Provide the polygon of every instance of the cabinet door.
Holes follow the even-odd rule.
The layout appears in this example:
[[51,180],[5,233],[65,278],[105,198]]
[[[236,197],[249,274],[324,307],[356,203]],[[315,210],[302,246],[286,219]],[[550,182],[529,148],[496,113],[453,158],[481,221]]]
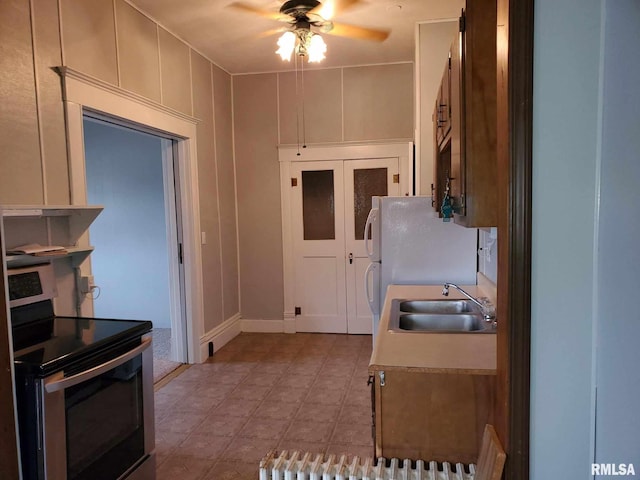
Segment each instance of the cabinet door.
[[465,186],[464,177],[464,157],[463,153],[464,131],[464,116],[463,105],[464,97],[461,88],[463,84],[462,81],[462,33],[459,33],[454,40],[450,49],[450,60],[451,64],[450,73],[450,82],[451,90],[450,95],[451,115],[450,178],[451,191],[450,193],[455,213],[461,213],[464,207]]
[[434,113],[436,134],[436,144],[441,147],[450,130],[451,125],[450,118],[451,111],[450,98],[451,85],[450,84],[450,58],[445,65],[445,68],[441,80],[436,100],[436,104]]
[[456,222],[468,227],[486,227],[495,226],[497,222],[497,198],[496,179],[497,171],[496,148],[497,139],[496,110],[496,0],[475,0],[467,3],[461,22],[460,47],[460,90],[461,94],[460,153],[459,194],[456,189]]
[[403,458],[469,463],[474,463],[477,459],[485,423],[492,423],[495,375],[479,375],[431,373],[387,369],[384,373],[384,386],[378,373],[376,377],[376,455],[388,458]]

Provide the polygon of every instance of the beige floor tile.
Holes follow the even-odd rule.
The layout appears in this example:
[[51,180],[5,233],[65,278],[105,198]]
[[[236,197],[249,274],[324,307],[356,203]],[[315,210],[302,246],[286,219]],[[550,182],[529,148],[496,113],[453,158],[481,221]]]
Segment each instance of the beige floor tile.
[[183,456],[171,455],[157,469],[156,480],[199,480],[203,479],[213,465],[209,460]]
[[288,388],[282,387],[284,388],[277,388],[272,390],[269,396],[270,400],[275,402],[290,403],[301,403],[307,395],[307,389],[295,388],[288,387]]
[[338,423],[343,423],[367,425],[372,425],[372,409],[370,405],[369,407],[358,405],[344,405],[338,419]]
[[282,375],[275,385],[278,388],[306,388],[310,387],[313,383],[315,379],[315,375],[296,374],[291,373],[291,374]]
[[333,431],[334,425],[333,423],[324,423],[305,421],[294,420],[285,434],[283,438],[287,440],[293,440],[310,442],[315,443],[327,443],[329,440]]
[[[235,349],[224,348],[219,351],[215,352],[213,356],[208,359],[207,362],[212,363],[232,363],[233,359],[237,352]],[[229,348],[229,345],[224,346]]]
[[347,423],[349,424],[338,423],[335,428],[335,429],[330,440],[330,444],[356,445],[364,445],[366,446],[373,445],[372,430],[370,425],[362,424],[355,424]]
[[333,454],[338,456],[345,455],[347,456],[347,462],[350,464],[355,456],[360,457],[360,464],[364,464],[364,459],[374,457],[374,451],[373,446],[352,445],[334,444],[330,444],[327,449],[327,455]]
[[299,410],[300,404],[298,403],[286,403],[272,400],[271,398],[266,398],[257,408],[253,413],[252,418],[259,418],[290,419],[294,417]]
[[316,376],[323,366],[323,362],[311,361],[296,359],[289,367],[286,373],[293,375],[303,375]]
[[180,377],[178,376],[177,378],[171,381],[155,393],[159,397],[170,397],[163,401],[170,402],[172,398],[176,401],[184,397],[192,394],[193,390],[193,384],[186,382],[181,382],[177,381]]
[[351,363],[342,363],[334,364],[325,363],[319,372],[319,376],[322,377],[328,376],[331,377],[342,377],[351,378],[355,368],[355,364]]
[[242,437],[270,440],[278,440],[283,436],[291,421],[285,417],[281,419],[265,418],[261,418],[254,415],[241,430],[237,436]]
[[157,423],[156,430],[161,432],[184,433],[189,433],[205,419],[206,414],[202,413],[196,413],[175,411],[170,415],[165,416]]
[[258,400],[262,401],[269,393],[273,387],[271,386],[265,386],[247,385],[241,384],[236,387],[228,396],[229,399],[250,400]]
[[258,363],[251,371],[252,374],[276,374],[281,375],[288,371],[289,367],[289,364],[283,363]]
[[266,386],[271,387],[275,385],[279,382],[282,377],[282,373],[271,373],[257,372],[253,370],[242,380],[241,386],[247,385],[254,386]]
[[194,432],[187,437],[178,447],[174,449],[174,455],[187,456],[212,460],[217,460],[221,454],[231,442],[233,438],[218,436],[213,436],[207,433]]
[[259,476],[259,463],[252,463],[232,461],[218,461],[215,465],[204,478],[206,480],[256,480]]
[[324,388],[330,390],[340,390],[345,391],[350,386],[351,380],[351,376],[330,376],[323,373],[324,369],[316,378],[313,385],[314,388]]
[[194,390],[194,393],[200,396],[204,396],[214,398],[223,398],[232,392],[237,386],[236,384],[226,384],[216,383],[215,380],[207,383],[203,382],[197,385]]
[[242,351],[236,352],[234,356],[232,357],[234,361],[247,362],[256,362],[265,361],[271,358],[271,354],[269,352],[259,351],[248,351],[244,350]]
[[254,399],[230,398],[228,397],[217,406],[214,413],[218,415],[236,416],[243,417],[249,417],[260,403],[261,399]]
[[206,414],[210,413],[212,409],[222,402],[226,396],[226,395],[213,396],[199,395],[196,390],[192,396],[185,397],[174,404],[172,408],[172,412],[180,412]]
[[219,385],[226,384],[237,385],[241,383],[248,374],[248,372],[231,372],[220,371],[209,377],[206,383],[210,385],[215,384]]
[[308,403],[304,402],[300,407],[296,415],[296,421],[322,422],[327,423],[336,423],[339,416],[341,405],[325,405],[314,403]]
[[262,458],[270,451],[276,448],[278,441],[276,440],[236,437],[220,456],[223,461],[244,462],[252,463],[257,466]]
[[168,432],[164,432],[156,430],[155,435],[155,449],[157,457],[157,464],[160,464],[160,457],[164,460],[186,439],[189,434],[188,433]]
[[248,421],[248,417],[223,415],[218,414],[216,410],[214,413],[208,416],[198,425],[194,431],[214,436],[234,437]]
[[315,386],[310,389],[308,394],[305,398],[305,402],[309,403],[331,405],[341,405],[344,399],[345,393],[343,389],[328,389],[322,386],[317,388]]

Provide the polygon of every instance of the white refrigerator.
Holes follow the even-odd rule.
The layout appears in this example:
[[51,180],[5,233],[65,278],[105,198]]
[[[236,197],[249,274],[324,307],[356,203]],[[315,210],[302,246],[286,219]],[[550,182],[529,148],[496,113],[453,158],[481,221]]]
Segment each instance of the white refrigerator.
[[431,197],[373,197],[372,199],[372,206],[365,228],[365,244],[370,263],[365,273],[365,287],[368,302],[373,315],[373,336],[374,343],[387,288],[391,284],[417,284],[434,285],[446,282],[467,285],[476,285],[478,234],[477,229],[462,227],[452,222],[444,222],[431,205]]

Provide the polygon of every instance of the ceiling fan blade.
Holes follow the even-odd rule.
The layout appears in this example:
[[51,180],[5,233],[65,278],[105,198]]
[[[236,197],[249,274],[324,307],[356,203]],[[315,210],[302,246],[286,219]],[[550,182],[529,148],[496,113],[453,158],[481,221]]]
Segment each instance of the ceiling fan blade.
[[272,29],[262,32],[256,36],[258,37],[256,38],[265,38],[274,35],[280,34],[290,30],[290,29],[285,27],[281,27],[281,28]]
[[368,40],[382,42],[388,38],[390,31],[386,30],[355,26],[341,23],[334,23],[333,28],[326,33],[333,35]]
[[279,13],[261,9],[249,4],[242,2],[233,2],[228,5],[228,7],[236,10],[261,16],[269,19],[282,21],[283,20],[287,21],[292,20],[287,16],[283,15]]
[[325,20],[329,20],[341,13],[351,8],[359,3],[362,3],[362,0],[327,0],[308,12],[307,14],[316,15]]

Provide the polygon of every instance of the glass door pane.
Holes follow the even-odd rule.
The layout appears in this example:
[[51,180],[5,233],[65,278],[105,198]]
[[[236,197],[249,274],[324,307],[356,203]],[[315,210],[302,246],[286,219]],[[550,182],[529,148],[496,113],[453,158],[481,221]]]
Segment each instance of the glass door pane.
[[303,224],[303,236],[304,240],[335,240],[335,208],[334,179],[333,170],[320,170],[318,171],[302,171],[302,178]]
[[357,240],[364,240],[364,227],[369,213],[371,209],[371,196],[388,196],[387,179],[388,168],[378,168],[354,169],[353,173],[354,179],[354,188],[353,192],[354,200],[354,208],[353,212],[354,218],[354,238]]

